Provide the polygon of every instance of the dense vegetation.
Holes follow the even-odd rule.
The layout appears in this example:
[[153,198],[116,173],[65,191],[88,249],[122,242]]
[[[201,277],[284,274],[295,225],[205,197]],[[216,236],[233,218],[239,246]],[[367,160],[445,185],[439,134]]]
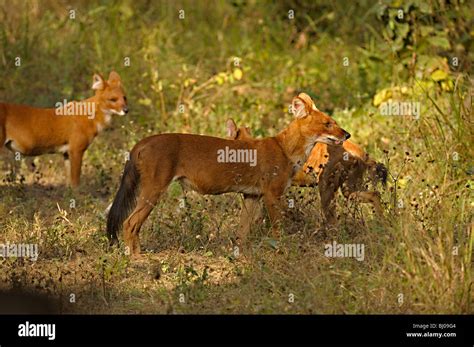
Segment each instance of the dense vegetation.
[[[62,312],[304,313],[472,313],[473,183],[473,119],[472,115],[473,1],[342,1],[145,1],[0,0],[0,101],[50,107],[62,99],[74,100],[91,96],[92,73],[100,72],[106,75],[113,69],[119,72],[126,88],[130,111],[126,117],[114,119],[112,128],[98,136],[85,155],[81,188],[76,192],[66,188],[61,155],[49,155],[35,158],[36,171],[30,172],[25,161],[15,164],[11,153],[2,152],[0,163],[0,241],[38,243],[41,252],[37,262],[15,258],[0,259],[1,287],[32,289],[60,297]],[[319,108],[332,115],[370,155],[383,163],[391,170],[387,189],[381,190],[388,222],[377,220],[369,208],[338,198],[339,227],[331,234],[318,233],[323,227],[317,189],[290,189],[288,195],[296,201],[294,214],[280,243],[267,237],[268,226],[259,226],[252,236],[252,253],[244,257],[235,257],[233,242],[242,198],[234,194],[206,198],[172,185],[166,198],[157,207],[141,232],[147,261],[132,264],[121,250],[108,250],[103,212],[117,190],[126,152],[141,138],[159,132],[185,132],[225,136],[225,120],[231,118],[252,128],[256,136],[272,136],[289,123],[288,104],[299,90],[311,95]],[[349,258],[335,259],[324,256],[324,244],[336,242],[365,244],[365,261]],[[420,107],[419,114],[388,115],[382,111],[387,102],[403,102]],[[77,295],[71,304],[70,293]]]

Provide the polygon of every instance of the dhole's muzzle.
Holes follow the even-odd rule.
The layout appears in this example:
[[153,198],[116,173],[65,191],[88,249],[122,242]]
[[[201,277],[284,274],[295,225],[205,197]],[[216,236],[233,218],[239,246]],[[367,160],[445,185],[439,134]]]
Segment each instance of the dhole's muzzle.
[[323,139],[321,139],[317,142],[322,142],[326,144],[333,145],[342,145],[342,144],[345,140],[349,139],[351,135],[346,131],[344,129],[340,128],[342,134],[338,137],[331,135],[324,135],[327,136]]

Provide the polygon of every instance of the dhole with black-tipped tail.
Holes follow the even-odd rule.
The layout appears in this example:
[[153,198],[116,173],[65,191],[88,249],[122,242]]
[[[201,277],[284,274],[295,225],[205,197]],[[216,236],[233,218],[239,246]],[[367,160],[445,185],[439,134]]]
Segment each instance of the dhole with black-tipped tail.
[[[306,94],[302,93],[293,99],[291,110],[295,118],[288,127],[275,136],[251,141],[234,141],[215,137],[187,134],[161,134],[145,138],[135,145],[130,154],[130,160],[126,163],[120,186],[108,215],[107,232],[110,240],[116,240],[119,229],[124,228],[124,242],[130,253],[134,256],[140,254],[139,232],[142,225],[161,196],[173,180],[179,181],[182,185],[202,194],[243,193],[248,197],[263,198],[270,217],[274,233],[278,233],[278,226],[282,216],[282,207],[280,199],[291,182],[292,177],[303,165],[316,142],[340,144],[350,137],[349,133],[339,127],[335,121],[327,115],[313,109],[306,99]],[[225,161],[217,160],[224,149],[229,152],[256,151],[256,161],[252,163],[233,160]]]

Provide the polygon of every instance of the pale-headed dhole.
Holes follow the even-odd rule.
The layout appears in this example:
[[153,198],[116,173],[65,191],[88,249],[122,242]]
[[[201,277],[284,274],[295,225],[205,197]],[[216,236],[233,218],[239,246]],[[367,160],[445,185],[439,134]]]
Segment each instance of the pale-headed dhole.
[[[339,127],[333,119],[324,113],[314,110],[304,97],[305,93],[293,98],[292,109],[294,119],[289,126],[274,137],[247,141],[231,140],[207,136],[188,134],[161,134],[145,138],[135,145],[125,166],[120,186],[108,215],[107,224],[107,234],[112,241],[116,241],[118,232],[123,227],[123,235],[125,244],[132,256],[140,254],[139,232],[142,225],[161,196],[173,180],[179,181],[184,188],[192,189],[201,194],[244,193],[249,199],[258,199],[262,197],[269,214],[274,234],[278,233],[279,225],[282,215],[282,205],[280,200],[295,173],[301,169],[313,147],[318,142],[340,144],[350,137],[349,133]],[[219,154],[224,149],[231,151],[255,151],[257,160],[251,165],[247,162],[218,161]]]
[[79,186],[82,160],[84,153],[95,137],[100,131],[110,124],[112,115],[124,115],[128,112],[127,103],[120,76],[112,70],[107,81],[100,74],[94,74],[92,88],[95,92],[94,96],[79,102],[71,102],[64,105],[59,113],[57,108],[38,108],[22,105],[0,103],[0,146],[5,146],[12,151],[20,153],[25,156],[35,156],[50,153],[58,153],[63,154],[66,166],[66,175],[69,179],[71,186],[75,187]]
[[[307,160],[301,170],[297,172],[293,178],[292,185],[303,187],[319,187],[321,205],[325,218],[325,222],[331,226],[335,226],[335,207],[333,203],[336,192],[340,189],[345,198],[372,204],[378,217],[384,219],[383,212],[379,193],[375,191],[366,191],[364,184],[364,175],[367,171],[374,186],[379,180],[385,186],[388,172],[384,165],[375,161],[359,146],[349,140],[340,145],[329,145],[322,143],[317,143],[312,150]],[[251,224],[254,224],[259,217],[260,207],[253,201],[245,199],[244,203],[241,229],[248,233]],[[254,139],[248,127],[238,127],[230,118],[227,122],[227,135],[229,139],[248,141]],[[312,104],[316,108],[310,97],[305,95],[307,102]]]

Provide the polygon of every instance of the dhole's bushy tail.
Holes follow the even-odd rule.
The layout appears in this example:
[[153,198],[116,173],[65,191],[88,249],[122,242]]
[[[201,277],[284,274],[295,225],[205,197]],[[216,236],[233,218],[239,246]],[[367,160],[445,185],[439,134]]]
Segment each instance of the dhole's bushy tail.
[[124,221],[137,204],[137,198],[140,176],[132,156],[131,159],[126,163],[120,186],[109,212],[107,220],[107,235],[112,244],[118,242],[118,233],[122,227]]
[[374,184],[378,183],[376,182],[381,182],[384,188],[386,185],[388,174],[388,170],[384,164],[377,162],[373,159],[369,158],[366,162],[369,168],[370,176],[371,179]]

